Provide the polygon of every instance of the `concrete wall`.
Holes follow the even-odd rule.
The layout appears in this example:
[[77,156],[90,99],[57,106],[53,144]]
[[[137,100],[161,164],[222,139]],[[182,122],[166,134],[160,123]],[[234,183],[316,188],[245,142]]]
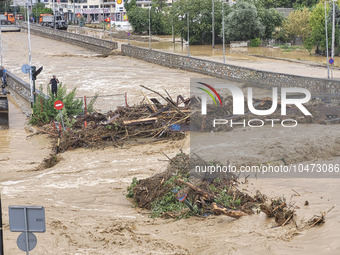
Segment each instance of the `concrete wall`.
[[[7,83],[9,88],[10,88],[23,98],[25,101],[30,102],[30,84],[27,83],[18,77],[11,73],[7,71]],[[47,97],[46,95],[42,93],[38,90],[35,92],[45,97]]]
[[307,77],[294,75],[275,73],[231,65],[180,55],[141,48],[129,45],[122,45],[121,48],[123,53],[128,56],[169,67],[178,68],[211,76],[219,78],[228,79],[244,82],[253,86],[276,87],[302,87],[306,88],[315,95],[323,95],[325,94],[340,95],[340,81]]
[[[67,32],[65,31],[52,29],[47,27],[43,27],[39,25],[31,25],[30,33],[32,34],[52,39],[69,43],[95,51],[104,54],[108,54],[113,50],[118,48],[118,43],[106,40],[104,40],[88,36]],[[21,25],[23,29],[27,30],[27,24],[22,21]]]

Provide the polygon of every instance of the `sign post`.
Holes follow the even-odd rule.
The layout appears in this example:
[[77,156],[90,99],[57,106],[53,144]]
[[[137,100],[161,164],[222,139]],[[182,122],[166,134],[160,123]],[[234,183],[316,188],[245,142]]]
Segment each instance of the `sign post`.
[[1,193],[0,196],[0,255],[4,255],[3,240],[3,236],[2,221],[2,213],[1,198]]
[[66,131],[65,128],[63,120],[62,112],[61,111],[64,106],[63,102],[61,100],[57,100],[56,102],[55,100],[54,107],[56,110],[59,110],[60,114],[63,127],[63,130]]
[[29,251],[33,250],[36,246],[37,242],[37,237],[31,232],[36,232],[43,233],[46,231],[45,220],[45,212],[44,207],[40,206],[9,206],[9,223],[11,232],[23,232],[19,236],[17,240],[17,244],[19,249],[26,252],[27,255],[29,255]]

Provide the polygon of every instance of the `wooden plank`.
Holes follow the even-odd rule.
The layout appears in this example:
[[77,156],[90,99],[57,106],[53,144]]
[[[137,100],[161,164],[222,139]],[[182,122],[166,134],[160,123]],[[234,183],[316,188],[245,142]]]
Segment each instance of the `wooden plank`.
[[151,117],[153,118],[146,118],[134,120],[123,121],[123,123],[125,126],[132,125],[145,124],[154,122],[158,119],[155,117]]

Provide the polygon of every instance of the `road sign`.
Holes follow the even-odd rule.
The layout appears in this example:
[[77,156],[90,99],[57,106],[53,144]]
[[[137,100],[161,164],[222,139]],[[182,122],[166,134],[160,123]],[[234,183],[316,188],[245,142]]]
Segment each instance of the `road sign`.
[[30,72],[31,68],[28,64],[24,64],[21,69],[24,74],[25,72],[25,74]]
[[28,235],[28,245],[26,242],[26,233],[24,232],[22,233],[21,233],[17,239],[17,245],[19,249],[26,252],[29,251],[33,250],[36,247],[37,243],[37,239],[35,235],[33,233],[29,232]]
[[9,206],[9,217],[10,231],[15,232],[45,232],[46,228],[45,227],[45,214],[44,207],[38,206]]
[[332,58],[329,59],[329,64],[333,65],[334,63],[334,59]]
[[63,102],[59,100],[57,100],[56,102],[55,100],[54,107],[56,110],[61,110],[64,106]]

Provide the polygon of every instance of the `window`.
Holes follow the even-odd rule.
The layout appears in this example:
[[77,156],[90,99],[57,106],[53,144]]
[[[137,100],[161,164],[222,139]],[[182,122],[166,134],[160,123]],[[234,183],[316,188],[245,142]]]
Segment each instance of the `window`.
[[83,9],[87,9],[87,5],[85,5],[84,4]]

